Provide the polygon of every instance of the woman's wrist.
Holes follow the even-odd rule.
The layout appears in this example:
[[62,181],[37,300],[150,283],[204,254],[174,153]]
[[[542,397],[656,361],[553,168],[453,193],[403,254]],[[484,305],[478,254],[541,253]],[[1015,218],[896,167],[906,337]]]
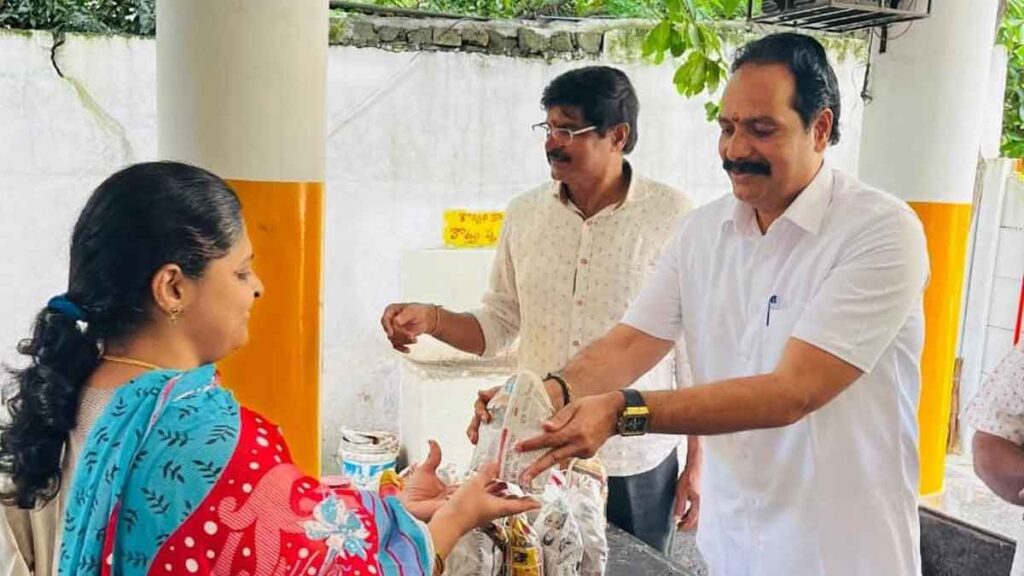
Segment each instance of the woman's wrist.
[[446,558],[459,539],[472,529],[463,518],[447,505],[445,505],[435,513],[428,525],[435,551],[442,558]]

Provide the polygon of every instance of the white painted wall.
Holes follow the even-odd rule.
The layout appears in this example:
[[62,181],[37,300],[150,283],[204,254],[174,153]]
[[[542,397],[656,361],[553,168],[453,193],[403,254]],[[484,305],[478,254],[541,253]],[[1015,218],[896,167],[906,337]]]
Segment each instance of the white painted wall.
[[[384,305],[399,298],[401,251],[440,246],[441,213],[446,207],[502,208],[512,196],[548,179],[541,143],[530,134],[529,125],[543,118],[538,99],[545,84],[561,71],[583,64],[452,53],[399,53],[333,46],[328,53],[328,118],[323,381],[324,451],[333,453],[341,426],[395,429],[398,415],[399,363],[380,331],[378,317]],[[49,35],[0,32],[0,256],[5,260],[0,285],[0,361],[14,362],[14,343],[26,334],[31,317],[49,296],[62,291],[66,281],[67,243],[74,218],[92,187],[121,165],[156,157],[155,43],[144,39],[70,37],[59,58],[66,75],[79,81],[96,105],[86,107],[70,81],[59,78],[49,64]],[[704,121],[703,100],[686,101],[674,92],[670,66],[622,65],[634,81],[641,101],[639,143],[631,158],[639,171],[687,191],[699,205],[729,191],[716,151],[717,127]],[[844,98],[844,142],[830,153],[834,164],[855,172],[858,162],[862,105],[857,97],[863,70],[851,58],[837,67]]]
[[874,100],[864,116],[864,137],[872,144],[865,147],[860,160],[860,173],[866,182],[897,194],[906,201],[927,202],[971,203],[978,156],[994,121],[989,113],[992,101],[1002,102],[1002,86],[990,80],[999,0],[975,0],[970,2],[935,2],[930,17],[911,25],[906,32],[888,42],[886,52],[879,54],[880,42],[875,42],[871,83]]
[[1016,174],[1008,179],[1004,192],[1003,217],[998,231],[996,259],[992,275],[993,280],[990,312],[986,328],[986,344],[983,359],[983,377],[987,377],[1010,350],[1016,321],[1020,295],[1024,278],[1024,178]]
[[[975,209],[975,228],[972,232],[973,244],[970,249],[964,320],[961,332],[961,353],[964,359],[961,376],[959,396],[961,410],[965,409],[981,385],[1011,348],[1024,272],[1024,177],[1013,172],[1013,161],[1004,159],[986,161],[982,175],[979,202]],[[964,450],[970,451],[973,430],[965,425],[960,427],[960,442]]]
[[86,39],[71,36],[59,59],[66,78],[62,80],[50,65],[49,34],[29,35],[0,31],[0,258],[4,263],[0,270],[0,362],[15,363],[14,345],[28,333],[31,320],[48,298],[66,289],[68,246],[72,226],[91,189],[120,166],[156,156],[155,43],[121,38]]

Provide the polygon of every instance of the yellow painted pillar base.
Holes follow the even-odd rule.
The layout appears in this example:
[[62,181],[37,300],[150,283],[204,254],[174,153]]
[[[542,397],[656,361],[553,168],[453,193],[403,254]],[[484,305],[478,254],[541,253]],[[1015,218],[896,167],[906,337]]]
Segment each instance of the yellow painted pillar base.
[[927,202],[909,202],[924,225],[931,265],[931,278],[924,297],[925,319],[925,341],[921,367],[922,385],[919,409],[920,445],[920,491],[923,496],[943,491],[944,469],[953,386],[954,366],[958,342],[959,325],[971,210],[971,204]]
[[296,463],[305,473],[320,477],[320,405],[319,401],[322,261],[322,243],[324,188],[322,183],[263,182],[230,180],[231,185],[241,198],[244,218],[254,247],[254,266],[267,291],[253,309],[250,325],[251,342],[220,364],[225,384],[234,392],[241,403],[263,414],[280,426]]

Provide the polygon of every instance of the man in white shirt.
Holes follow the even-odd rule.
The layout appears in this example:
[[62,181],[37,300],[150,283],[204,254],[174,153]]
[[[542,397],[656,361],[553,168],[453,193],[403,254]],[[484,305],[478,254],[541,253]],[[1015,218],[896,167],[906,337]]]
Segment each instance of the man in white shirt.
[[[822,46],[810,37],[790,33],[771,35],[746,45],[738,53],[722,101],[719,150],[734,193],[689,213],[622,322],[570,361],[562,376],[581,398],[556,414],[541,437],[521,442],[518,450],[549,449],[525,475],[527,479],[564,457],[591,454],[614,434],[671,433],[704,435],[704,485],[698,545],[715,576],[796,575],[807,576],[920,575],[918,492],[917,419],[923,327],[922,297],[929,269],[924,230],[907,204],[825,164],[825,149],[839,138],[840,100],[836,78]],[[686,342],[696,386],[676,391],[635,393],[622,388],[668,353],[679,338]]]
[[[518,367],[544,375],[564,365],[573,354],[608,330],[622,317],[670,236],[675,223],[690,207],[682,193],[635,173],[623,157],[633,149],[637,140],[638,99],[627,75],[613,68],[597,66],[572,70],[557,77],[546,88],[541,101],[548,118],[533,128],[543,138],[553,181],[512,200],[507,209],[488,291],[483,297],[482,308],[461,314],[428,304],[391,304],[384,312],[381,324],[396,349],[405,352],[418,335],[426,333],[464,351],[489,356],[506,348],[518,337]],[[647,438],[615,439],[600,452],[609,473],[609,520],[662,551],[671,543],[678,471],[678,437],[653,435]],[[699,447],[692,441],[679,487],[678,512],[683,527],[694,527],[698,513],[697,474]],[[678,371],[672,358],[666,358],[640,377],[634,388],[645,390],[669,390],[689,381],[689,368],[681,361]],[[563,390],[552,380],[548,390],[556,407],[563,406]],[[475,428],[469,438],[475,443]]]
[[[965,420],[976,429],[972,445],[974,468],[977,474],[993,492],[1011,504],[1024,507],[1024,341],[1021,341],[1001,362],[989,379],[985,381],[965,411]],[[1019,538],[1010,576],[1024,576],[1024,530]]]

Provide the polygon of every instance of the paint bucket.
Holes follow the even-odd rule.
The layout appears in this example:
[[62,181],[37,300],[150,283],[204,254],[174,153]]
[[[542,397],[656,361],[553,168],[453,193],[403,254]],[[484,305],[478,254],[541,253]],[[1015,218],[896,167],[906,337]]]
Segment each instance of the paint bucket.
[[342,429],[338,455],[341,461],[343,475],[349,478],[357,489],[372,491],[378,491],[380,478],[385,470],[395,470],[399,451],[399,446],[396,436],[390,433],[379,431],[364,432],[346,429]]

